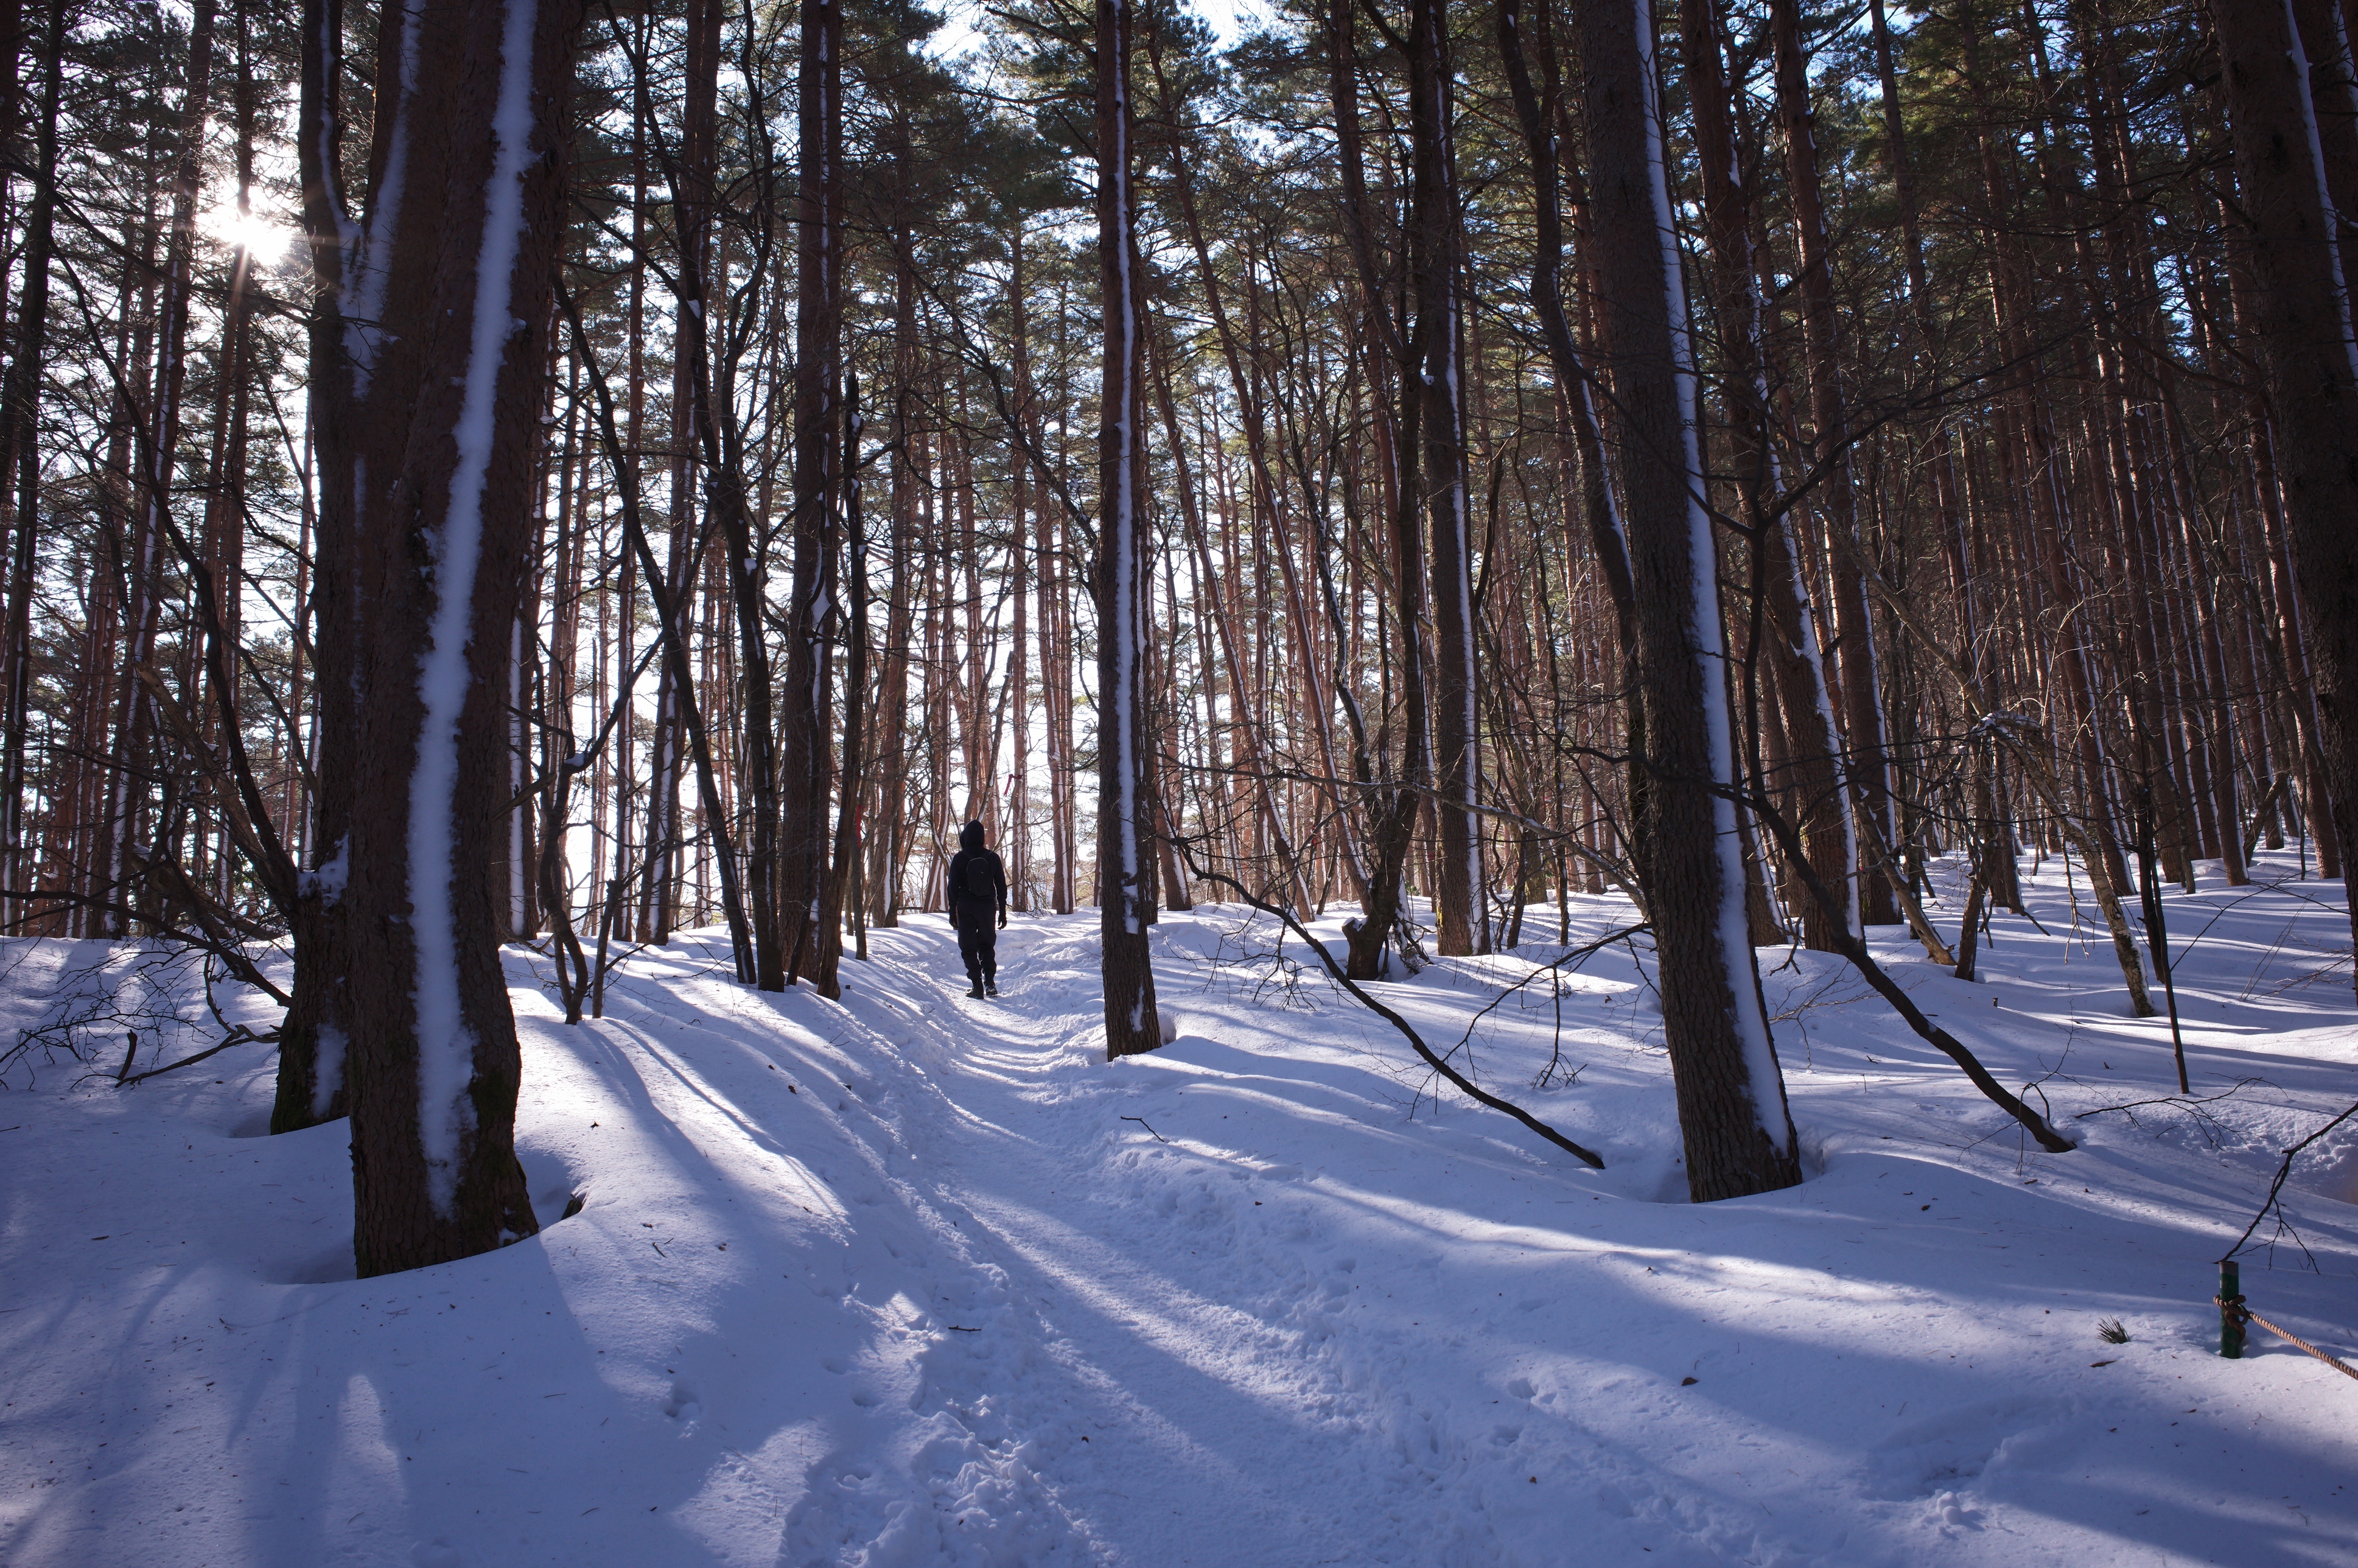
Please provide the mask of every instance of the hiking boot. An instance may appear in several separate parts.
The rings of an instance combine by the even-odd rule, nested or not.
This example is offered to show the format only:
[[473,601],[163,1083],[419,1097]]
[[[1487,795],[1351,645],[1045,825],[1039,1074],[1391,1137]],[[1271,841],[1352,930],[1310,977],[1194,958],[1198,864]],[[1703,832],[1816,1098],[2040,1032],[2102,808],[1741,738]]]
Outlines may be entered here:
[[984,989],[988,996],[995,998],[1001,995],[994,978],[987,978],[984,981]]
[[973,983],[968,994],[970,998],[979,999],[984,997],[985,993],[983,982],[978,979]]

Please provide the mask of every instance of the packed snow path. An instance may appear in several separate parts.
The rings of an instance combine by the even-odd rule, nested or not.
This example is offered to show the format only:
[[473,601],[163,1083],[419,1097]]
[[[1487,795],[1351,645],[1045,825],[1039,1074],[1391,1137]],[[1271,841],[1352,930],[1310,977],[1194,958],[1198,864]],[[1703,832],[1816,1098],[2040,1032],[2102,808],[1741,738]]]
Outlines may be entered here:
[[[632,958],[600,1020],[568,1030],[538,989],[533,955],[510,954],[528,1070],[518,1135],[546,1228],[501,1254],[380,1281],[352,1280],[343,1129],[265,1139],[267,1063],[114,1091],[60,1066],[0,1103],[0,1563],[1120,1564],[2346,1562],[2358,1548],[2358,1386],[2260,1335],[2244,1363],[2217,1359],[2208,1266],[2251,1215],[2280,1147],[2348,1102],[2358,1044],[2345,979],[2320,973],[2341,910],[2296,887],[2172,902],[2180,944],[2218,914],[2178,973],[2199,1095],[2260,1077],[2196,1117],[2163,1107],[2080,1120],[2087,1149],[2042,1156],[1833,962],[1803,954],[1768,984],[1812,1179],[1787,1194],[1702,1207],[1683,1204],[1673,1111],[1644,975],[1622,947],[1590,961],[1555,999],[1544,980],[1500,1001],[1473,1037],[1475,1069],[1607,1159],[1594,1173],[1462,1099],[1434,1107],[1387,1026],[1282,961],[1228,910],[1166,916],[1155,934],[1158,984],[1180,1037],[1150,1057],[1102,1062],[1093,915],[1015,921],[1001,939],[1003,1000],[971,1001],[938,916],[878,934],[842,1004],[746,991],[698,937]],[[2169,1091],[2168,1027],[2126,1020],[2105,950],[2073,946],[2061,875],[2033,884],[2047,938],[2004,916],[1980,986],[1962,985],[1882,943],[1906,982],[2014,1084],[2040,1076],[2060,1117]],[[2323,1273],[2246,1264],[2246,1291],[2265,1312],[2345,1349],[2358,1326],[2358,1128],[2305,1162],[2291,1206]],[[1443,965],[1387,994],[1443,1047],[1552,947]],[[16,944],[16,1021],[93,948]],[[1576,1082],[1528,1087],[1558,1046]],[[1589,900],[1579,927],[1609,929],[1615,909]],[[2098,1340],[2100,1316],[2125,1320],[2130,1344]]]

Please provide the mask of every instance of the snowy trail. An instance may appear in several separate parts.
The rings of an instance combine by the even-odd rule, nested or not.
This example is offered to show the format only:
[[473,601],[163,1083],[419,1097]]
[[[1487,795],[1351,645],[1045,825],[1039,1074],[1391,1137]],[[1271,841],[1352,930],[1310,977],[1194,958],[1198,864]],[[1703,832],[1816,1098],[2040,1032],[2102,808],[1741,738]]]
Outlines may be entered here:
[[[1306,1386],[1299,1337],[1201,1288],[1223,1283],[1235,1238],[1215,1235],[1206,1208],[1154,1210],[1195,1243],[1167,1259],[1120,1232],[1120,1200],[1136,1190],[1101,1191],[1104,1096],[1043,1073],[1048,1065],[1093,1063],[1102,1045],[1086,1013],[1061,1009],[1095,1000],[1087,943],[1017,928],[1001,948],[1011,988],[1004,1001],[970,1003],[940,966],[891,960],[889,989],[925,1000],[918,1027],[936,1035],[946,1065],[906,1100],[901,1140],[927,1155],[913,1184],[928,1207],[964,1227],[975,1249],[961,1271],[931,1281],[943,1317],[965,1319],[927,1359],[920,1411],[942,1410],[973,1428],[1022,1431],[1024,1466],[1055,1475],[1059,1505],[1087,1512],[1068,1520],[1076,1559],[1170,1563],[1368,1562],[1368,1521],[1382,1517],[1405,1474],[1387,1487],[1353,1458]],[[1211,1251],[1213,1281],[1188,1281],[1176,1263]],[[1205,1530],[1206,1498],[1220,1498],[1219,1529]],[[1426,1552],[1400,1560],[1443,1562]]]
[[[2358,1390],[2265,1338],[2240,1364],[2212,1355],[2208,1265],[2250,1215],[2281,1146],[2349,1102],[2358,1014],[2327,968],[2342,910],[2295,887],[2178,901],[2173,931],[2209,930],[2178,971],[2198,1093],[2222,1094],[2209,1122],[2165,1109],[2086,1119],[2086,1149],[2041,1155],[1828,959],[1762,955],[1811,1179],[1790,1192],[1700,1208],[1682,1202],[1675,1124],[1645,976],[1617,949],[1569,979],[1560,1024],[1544,987],[1500,1001],[1472,1043],[1476,1070],[1608,1160],[1589,1173],[1487,1111],[1416,1098],[1423,1081],[1379,1022],[1260,949],[1230,911],[1167,915],[1153,935],[1159,989],[1180,1038],[1148,1057],[1102,1061],[1093,915],[1016,918],[1002,940],[1003,1000],[969,1002],[939,917],[877,934],[841,1004],[736,987],[706,934],[632,958],[600,1021],[564,1027],[520,950],[508,957],[528,1070],[518,1141],[546,1228],[516,1248],[407,1276],[350,1279],[350,1178],[341,1127],[265,1139],[269,1065],[250,1056],[124,1093],[59,1072],[0,1100],[0,1564],[646,1565],[1365,1564],[2344,1563],[2358,1555]],[[2052,871],[2030,882],[2046,936],[2008,917],[1981,985],[1960,985],[1878,937],[1894,971],[2014,1084],[2041,1076],[2061,1117],[2169,1088],[2167,1025],[2125,1018],[2104,952],[2070,945],[2070,894]],[[2323,1144],[2296,1180],[2295,1214],[2323,1272],[2247,1264],[2246,1291],[2312,1337],[2358,1346],[2358,1128]],[[1388,997],[1443,1044],[1552,950],[1442,964]],[[21,1024],[87,949],[16,943],[2,1005]],[[1558,1046],[1576,1082],[1530,1087]],[[2131,1344],[2100,1343],[2097,1317],[2124,1318]],[[1584,900],[1582,929],[1610,925],[1613,905]]]
[[[933,1357],[928,1373],[953,1411],[990,1389],[1011,1390],[1000,1408],[1073,1521],[1075,1546],[1116,1563],[1561,1563],[1566,1489],[1585,1507],[1584,1541],[1666,1561],[1905,1561],[1913,1544],[2004,1562],[2043,1560],[2031,1520],[2086,1503],[2046,1472],[2104,1458],[2085,1446],[2103,1397],[2076,1346],[2039,1346],[2042,1375],[1995,1384],[1987,1368],[2063,1330],[1989,1318],[2025,1308],[2086,1332],[2086,1280],[2151,1275],[2154,1230],[2126,1236],[2028,1194],[1969,1183],[1914,1152],[1883,1160],[1905,1201],[1816,1182],[1792,1195],[1707,1211],[1653,1203],[1677,1178],[1640,1162],[1600,1191],[1572,1190],[1509,1130],[1461,1111],[1438,1125],[1380,1117],[1395,1082],[1372,1061],[1286,1054],[1282,1030],[1252,1039],[1251,1013],[1171,989],[1184,1034],[1166,1051],[1107,1068],[1096,1062],[1086,937],[1040,932],[1009,944],[1007,1001],[969,1004],[923,962],[893,961],[892,989],[935,991],[924,1012],[943,1055],[902,1130],[925,1145],[929,1202],[970,1221],[1007,1301],[970,1351]],[[1827,1453],[1857,1444],[1861,1415],[1843,1392],[1877,1385],[1872,1451],[1841,1466],[1844,1508],[1821,1508]],[[2251,1430],[2231,1450],[2239,1475],[2311,1471],[2316,1459]],[[1978,1109],[1914,1062],[1886,1076],[1942,1098],[1882,1108],[1970,1117]],[[2125,1169],[2122,1196],[2157,1228],[2184,1225],[2182,1184],[2151,1206]],[[1912,1225],[1900,1217],[1928,1182],[1966,1206]],[[2016,1493],[2003,1524],[1971,1492],[1983,1476]],[[2316,1065],[2298,1054],[2247,1054],[2241,1065],[2266,1072]],[[1425,1162],[1438,1192],[1380,1181]],[[2116,1505],[2126,1522],[2152,1520],[2155,1498]],[[1712,1379],[1709,1400],[1679,1391],[1681,1375]],[[1327,1170],[1285,1161],[1290,1139]],[[1250,1049],[1193,1033],[1197,1019]],[[1205,1497],[1218,1498],[1219,1528],[1204,1529]],[[2196,1351],[2205,1321],[2194,1314],[2182,1345]],[[1574,1301],[1560,1293],[1567,1265],[1583,1285]]]

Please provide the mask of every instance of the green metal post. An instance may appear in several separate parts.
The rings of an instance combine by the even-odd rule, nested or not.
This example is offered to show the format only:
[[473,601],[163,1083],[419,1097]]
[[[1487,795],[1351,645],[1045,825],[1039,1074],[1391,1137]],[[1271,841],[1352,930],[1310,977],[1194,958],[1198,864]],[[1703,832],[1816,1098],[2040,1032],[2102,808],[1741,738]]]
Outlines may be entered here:
[[2245,1342],[2246,1333],[2242,1312],[2243,1299],[2240,1290],[2240,1266],[2235,1260],[2226,1260],[2220,1263],[2219,1303],[2221,1310],[2220,1352],[2225,1358],[2241,1358]]

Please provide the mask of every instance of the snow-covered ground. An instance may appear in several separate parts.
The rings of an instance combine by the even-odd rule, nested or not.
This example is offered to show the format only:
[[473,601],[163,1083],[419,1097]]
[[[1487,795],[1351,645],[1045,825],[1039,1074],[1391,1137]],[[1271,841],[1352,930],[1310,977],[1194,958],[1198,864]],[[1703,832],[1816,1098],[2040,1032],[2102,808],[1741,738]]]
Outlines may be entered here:
[[[600,1021],[566,1028],[525,949],[508,957],[526,1058],[518,1139],[546,1228],[501,1253],[388,1279],[352,1280],[344,1129],[265,1138],[272,1066],[255,1046],[123,1092],[64,1062],[0,1100],[0,1564],[1293,1564],[2349,1563],[2358,1552],[2358,1385],[2256,1330],[2248,1359],[2217,1357],[2212,1263],[2258,1206],[2280,1149],[2358,1097],[2358,1038],[2337,883],[2170,898],[2190,1067],[2204,1107],[2075,1115],[2174,1090],[2166,1022],[2131,1022],[2109,952],[2078,942],[2059,865],[2031,887],[2044,935],[2003,914],[1979,986],[1952,980],[1887,931],[1877,942],[1908,986],[2011,1086],[2034,1081],[2084,1148],[2043,1155],[1833,959],[1764,950],[1768,994],[1812,1179],[1773,1196],[1685,1204],[1671,1087],[1647,981],[1626,945],[1503,997],[1561,948],[1444,963],[1383,994],[1443,1046],[1489,1004],[1460,1060],[1607,1161],[1595,1173],[1427,1079],[1397,1036],[1231,909],[1166,915],[1153,940],[1174,1045],[1115,1065],[1100,1059],[1094,915],[1016,919],[1001,940],[1004,1000],[968,1002],[945,922],[879,933],[842,1005],[737,988],[705,938],[633,958]],[[2254,1306],[2331,1348],[2358,1343],[2358,1124],[2305,1155],[2285,1205],[2319,1268],[2285,1244],[2245,1263]],[[5,1024],[29,1022],[87,947],[16,943]],[[1627,907],[1585,899],[1574,935],[1610,930]]]

